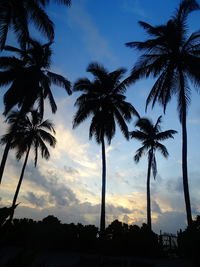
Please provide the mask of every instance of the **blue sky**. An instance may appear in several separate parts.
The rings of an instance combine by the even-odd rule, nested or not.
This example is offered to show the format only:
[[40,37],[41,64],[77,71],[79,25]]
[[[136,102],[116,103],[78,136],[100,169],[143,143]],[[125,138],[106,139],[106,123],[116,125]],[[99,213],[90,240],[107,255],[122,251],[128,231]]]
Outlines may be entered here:
[[[56,116],[51,114],[47,104],[45,117],[52,119],[56,126],[57,147],[51,151],[51,159],[47,161],[40,159],[36,170],[33,166],[33,159],[30,157],[19,198],[20,204],[16,211],[16,217],[31,217],[35,219],[40,219],[52,213],[64,222],[76,222],[99,224],[101,185],[101,148],[93,141],[89,141],[88,136],[89,120],[82,124],[76,130],[72,130],[72,120],[75,109],[73,105],[79,94],[75,93],[70,97],[60,88],[52,89],[58,105]],[[87,64],[96,61],[102,64],[110,71],[123,67],[127,68],[127,76],[140,53],[126,47],[124,43],[131,41],[143,40],[147,37],[137,22],[142,20],[153,25],[165,23],[173,13],[179,2],[174,0],[101,0],[74,0],[70,8],[54,5],[49,6],[48,12],[55,24],[56,37],[53,46],[52,70],[66,77],[72,82],[81,77],[92,77],[86,72]],[[131,224],[140,224],[146,221],[146,183],[147,160],[145,156],[137,166],[132,157],[141,144],[134,140],[126,141],[118,129],[111,144],[107,149],[107,224],[113,220],[118,219]],[[179,132],[174,139],[165,142],[170,155],[169,160],[163,159],[161,155],[157,154],[158,175],[156,180],[151,181],[153,229],[158,232],[160,230],[174,232],[185,226],[186,220],[181,177],[181,130],[176,108],[176,99],[173,99],[168,106],[165,116],[163,115],[163,130],[173,129]],[[199,146],[200,115],[199,96],[191,86],[192,92],[191,103],[188,114],[188,151],[189,181],[193,214],[197,215],[200,211],[200,200],[199,179],[200,175]],[[133,104],[141,116],[145,115],[155,121],[162,113],[162,109],[158,104],[152,111],[150,106],[146,115],[144,110],[146,97],[153,83],[152,79],[140,81],[127,89],[127,100]],[[9,205],[11,201],[21,169],[22,162],[16,162],[13,150],[9,157],[0,193],[1,199],[1,205]],[[192,32],[199,29],[199,11],[190,15],[188,22],[190,31]],[[0,134],[4,134],[6,127],[1,116],[1,123]],[[134,126],[134,118],[129,127],[131,131]],[[11,33],[10,42],[12,43],[13,37]],[[38,37],[38,32],[33,34]]]

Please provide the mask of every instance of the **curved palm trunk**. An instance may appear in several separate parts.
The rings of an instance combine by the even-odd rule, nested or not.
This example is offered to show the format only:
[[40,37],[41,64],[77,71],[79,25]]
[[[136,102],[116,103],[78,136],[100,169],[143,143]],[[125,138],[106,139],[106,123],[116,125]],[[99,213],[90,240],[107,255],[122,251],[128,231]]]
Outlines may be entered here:
[[102,192],[101,205],[101,209],[100,226],[100,236],[103,237],[104,237],[105,233],[105,202],[106,186],[106,163],[105,148],[104,137],[102,137],[102,142],[101,140],[102,146]]
[[149,156],[148,165],[147,180],[147,225],[150,231],[151,229],[152,231],[151,218],[151,204],[150,189],[150,180],[151,172],[152,158],[152,154],[153,152],[151,151]]
[[182,126],[182,166],[183,182],[183,186],[185,201],[187,218],[188,226],[190,226],[192,222],[192,217],[190,199],[189,190],[188,179],[187,160],[187,135],[186,116],[186,109],[187,108],[183,107]]
[[[10,136],[10,138],[7,143],[5,147],[1,162],[0,167],[0,184],[1,184],[4,171],[6,162],[7,160],[8,154],[9,152],[12,139],[12,136]],[[23,114],[23,111],[22,108],[17,119],[13,127],[13,132],[15,131],[18,123],[20,119]]]
[[187,133],[186,114],[186,105],[185,94],[184,77],[182,72],[180,70],[180,77],[182,105],[181,123],[182,125],[182,167],[183,181],[183,185],[184,195],[185,199],[186,211],[188,226],[190,226],[192,222],[192,217],[190,199],[189,190],[188,179],[187,160]]
[[13,210],[10,216],[9,221],[11,222],[13,218],[14,214],[14,210],[15,210],[14,208],[16,204],[17,199],[19,192],[22,182],[24,174],[24,173],[26,166],[30,150],[30,147],[32,146],[29,146],[25,159],[21,173],[20,177],[16,190],[13,200],[12,204]]
[[8,141],[5,147],[1,162],[0,169],[0,185],[2,180],[2,179],[5,166],[8,155],[10,149],[10,145],[12,140],[10,137],[9,143]]

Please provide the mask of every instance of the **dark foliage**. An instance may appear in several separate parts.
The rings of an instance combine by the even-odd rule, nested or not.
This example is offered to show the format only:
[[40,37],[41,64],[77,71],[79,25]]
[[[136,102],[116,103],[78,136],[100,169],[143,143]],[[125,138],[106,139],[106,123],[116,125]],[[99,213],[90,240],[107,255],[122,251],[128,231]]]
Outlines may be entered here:
[[141,227],[134,225],[128,225],[117,220],[113,221],[106,229],[106,239],[100,239],[98,233],[98,228],[93,225],[83,225],[79,223],[76,225],[72,223],[70,224],[62,224],[57,218],[51,215],[38,222],[31,219],[23,218],[25,219],[14,219],[12,224],[6,225],[0,228],[0,247],[7,246],[23,247],[29,249],[66,249],[72,251],[95,253],[101,253],[104,255],[133,255],[153,257],[157,256],[161,256],[161,250],[158,241],[158,236],[147,228],[146,223]]
[[0,57],[0,87],[6,86],[7,90],[4,96],[4,102],[5,108],[4,113],[6,116],[11,109],[17,104],[24,114],[26,113],[36,104],[42,115],[44,111],[44,99],[48,99],[52,112],[55,113],[57,108],[51,89],[52,85],[64,88],[68,94],[71,94],[71,83],[66,78],[56,73],[50,72],[52,51],[50,47],[52,43],[41,44],[39,41],[31,40],[30,42],[29,49],[25,50],[10,46],[6,46],[5,50],[15,54],[15,56]]
[[[29,28],[29,24],[30,22],[47,38],[52,41],[54,38],[54,24],[51,20],[48,15],[45,11],[45,7],[49,4],[50,0],[0,0],[0,49],[2,50],[5,45],[8,33],[10,29],[14,32],[17,39],[21,46],[25,48],[28,41],[30,37]],[[55,2],[69,6],[71,5],[71,0],[58,0]]]
[[199,252],[200,240],[200,216],[199,214],[193,222],[192,222],[191,226],[187,227],[185,231],[179,233],[178,238],[178,239],[180,254],[186,257],[191,258],[196,262],[197,266],[200,266],[200,256]]

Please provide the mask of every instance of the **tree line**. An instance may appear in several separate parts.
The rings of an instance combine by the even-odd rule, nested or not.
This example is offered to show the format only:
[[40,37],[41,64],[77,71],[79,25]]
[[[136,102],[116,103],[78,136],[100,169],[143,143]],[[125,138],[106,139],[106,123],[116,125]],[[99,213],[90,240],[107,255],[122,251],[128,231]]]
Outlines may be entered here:
[[[102,148],[102,183],[100,229],[100,235],[105,236],[106,175],[106,166],[105,141],[110,144],[115,134],[117,124],[126,139],[133,138],[141,141],[142,145],[135,153],[134,159],[137,163],[143,155],[147,154],[148,161],[147,180],[147,226],[151,231],[151,214],[150,181],[151,172],[156,177],[157,170],[155,153],[158,149],[165,158],[169,155],[167,149],[161,142],[174,136],[175,130],[161,131],[161,115],[155,124],[148,118],[142,118],[132,104],[126,101],[125,95],[127,88],[143,78],[153,77],[155,81],[146,100],[146,110],[150,102],[153,106],[158,102],[162,105],[164,113],[173,96],[177,98],[177,108],[182,130],[182,173],[186,212],[188,226],[192,226],[192,216],[188,180],[187,147],[187,113],[190,101],[191,90],[190,83],[198,90],[200,83],[200,33],[197,31],[189,35],[187,20],[189,14],[200,9],[199,4],[194,0],[182,0],[172,16],[164,25],[154,26],[142,21],[138,22],[149,36],[148,40],[125,43],[128,47],[141,51],[141,55],[136,61],[129,76],[124,79],[125,69],[119,68],[110,72],[102,65],[96,62],[90,63],[86,70],[93,75],[93,79],[80,78],[72,86],[67,78],[51,71],[51,58],[52,52],[51,47],[54,37],[54,25],[45,10],[50,1],[40,0],[8,0],[1,2],[0,21],[1,25],[0,36],[0,48],[15,56],[0,56],[0,87],[5,86],[7,90],[3,97],[4,107],[4,115],[9,126],[8,131],[1,139],[1,143],[5,146],[0,168],[0,182],[2,178],[8,154],[10,149],[15,149],[18,160],[25,156],[20,178],[13,201],[10,216],[10,222],[12,219],[29,154],[30,149],[34,148],[36,165],[39,151],[42,157],[48,159],[50,155],[46,143],[54,148],[56,143],[54,126],[52,122],[43,118],[45,106],[44,100],[48,99],[52,112],[56,112],[57,108],[55,99],[51,90],[53,85],[64,88],[69,96],[73,92],[81,92],[75,103],[76,111],[73,120],[73,128],[90,118],[89,139],[94,138]],[[30,21],[47,39],[47,43],[43,44],[39,41],[32,38],[29,31]],[[9,30],[13,31],[16,36],[19,48],[7,45],[7,35]],[[129,131],[127,124],[134,115],[137,119],[135,130]],[[58,3],[70,6],[72,1],[60,0]]]

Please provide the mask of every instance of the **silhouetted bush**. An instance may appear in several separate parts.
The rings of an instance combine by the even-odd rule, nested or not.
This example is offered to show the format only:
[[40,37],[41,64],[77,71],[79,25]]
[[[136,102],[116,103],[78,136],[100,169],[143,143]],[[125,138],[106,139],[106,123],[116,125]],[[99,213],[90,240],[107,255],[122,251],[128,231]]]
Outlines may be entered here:
[[179,251],[182,256],[186,257],[191,258],[200,266],[200,256],[199,252],[200,244],[200,216],[198,215],[190,227],[187,227],[185,231],[179,233],[178,236]]
[[117,220],[113,221],[107,228],[105,232],[106,233],[105,238],[99,238],[98,233],[98,228],[93,225],[83,225],[79,223],[76,225],[72,223],[70,224],[62,224],[54,215],[49,215],[41,221],[37,222],[31,219],[14,219],[12,224],[4,225],[0,230],[0,246],[16,246],[41,249],[39,248],[56,249],[66,249],[74,251],[97,253],[102,253],[106,255],[130,255],[151,256],[153,257],[161,255],[161,250],[158,243],[158,237],[156,234],[149,230],[146,224],[144,224],[140,227],[135,225],[130,225],[120,222]]

